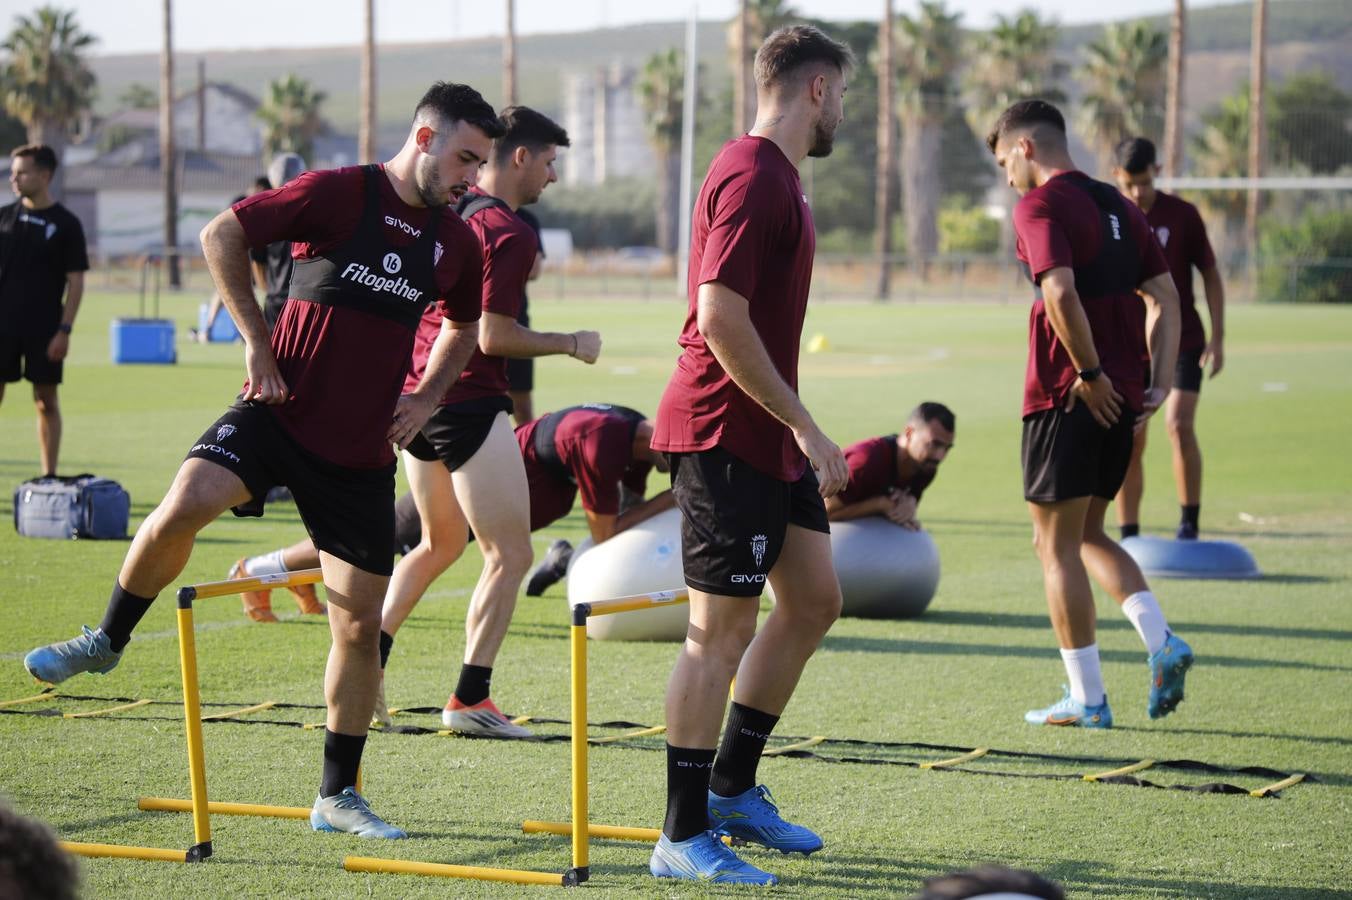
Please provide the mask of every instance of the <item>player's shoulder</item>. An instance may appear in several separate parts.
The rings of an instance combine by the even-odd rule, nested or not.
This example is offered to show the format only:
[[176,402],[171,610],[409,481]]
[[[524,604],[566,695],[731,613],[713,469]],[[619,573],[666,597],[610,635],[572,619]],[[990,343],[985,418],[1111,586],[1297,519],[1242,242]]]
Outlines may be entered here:
[[1178,195],[1157,190],[1156,204],[1164,203],[1166,210],[1181,218],[1201,223],[1202,219],[1200,211],[1196,205]]
[[[336,168],[312,170],[302,173],[284,186],[284,188],[306,190],[321,189],[326,190],[359,189],[363,186],[369,167],[354,165]],[[378,168],[369,171],[379,172]]]

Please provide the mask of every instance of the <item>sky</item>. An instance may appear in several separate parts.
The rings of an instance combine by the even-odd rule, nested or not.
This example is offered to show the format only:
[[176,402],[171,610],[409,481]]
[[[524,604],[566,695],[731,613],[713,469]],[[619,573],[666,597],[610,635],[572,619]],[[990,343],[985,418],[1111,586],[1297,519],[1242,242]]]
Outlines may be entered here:
[[[196,51],[216,49],[350,45],[362,40],[362,0],[174,0],[174,40],[177,51]],[[435,41],[501,35],[505,22],[505,4],[499,0],[376,0],[377,40],[392,43]],[[581,31],[602,27],[686,18],[693,4],[688,0],[516,0],[517,34]],[[96,54],[158,52],[161,37],[160,0],[53,0],[60,9],[74,9],[82,29],[99,37]],[[1116,19],[1169,12],[1173,0],[1118,0],[1104,7],[1078,0],[949,0],[950,8],[962,12],[966,26],[987,27],[997,12],[1009,13],[1026,6],[1067,24],[1102,20],[1106,14]],[[877,17],[883,8],[883,0],[791,0],[790,5],[803,15],[833,20],[855,20]],[[0,0],[0,34],[9,30],[16,15],[27,14],[47,0]],[[698,0],[700,18],[728,20],[736,9],[736,0]],[[896,12],[914,12],[919,0],[893,0]],[[1218,0],[1192,0],[1190,7],[1214,5]]]

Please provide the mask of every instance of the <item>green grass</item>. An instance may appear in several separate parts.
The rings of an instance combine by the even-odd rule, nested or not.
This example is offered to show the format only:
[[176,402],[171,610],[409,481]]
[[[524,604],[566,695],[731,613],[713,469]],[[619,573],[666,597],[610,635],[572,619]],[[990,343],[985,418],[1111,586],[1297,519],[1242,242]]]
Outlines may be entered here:
[[[1102,596],[1100,642],[1118,726],[1109,733],[1041,730],[1024,725],[1021,712],[1054,698],[1063,677],[1047,621],[1019,483],[1017,414],[1024,361],[1024,307],[905,305],[824,305],[812,309],[806,331],[828,335],[831,351],[803,357],[804,398],[840,443],[892,430],[916,400],[943,399],[958,412],[958,444],[920,510],[945,560],[939,594],[925,618],[901,622],[841,620],[809,667],[779,733],[986,747],[1078,757],[1182,759],[1314,773],[1319,779],[1271,799],[788,759],[766,760],[760,769],[789,814],[824,833],[828,849],[810,861],[748,852],[786,879],[780,895],[891,897],[914,892],[924,877],[985,860],[1033,868],[1065,883],[1076,897],[1352,897],[1347,851],[1352,799],[1352,611],[1348,607],[1352,529],[1352,308],[1238,307],[1231,312],[1228,370],[1205,388],[1199,423],[1207,456],[1204,530],[1249,546],[1269,577],[1253,583],[1159,581],[1155,586],[1172,624],[1199,652],[1181,711],[1160,722],[1145,717],[1146,671],[1138,638]],[[84,860],[88,896],[519,896],[522,887],[341,873],[341,856],[382,852],[413,859],[556,870],[567,864],[566,840],[519,833],[523,818],[566,819],[568,747],[376,733],[367,750],[368,790],[380,811],[415,835],[408,843],[376,847],[347,837],[314,835],[300,822],[216,817],[213,827],[218,856],[204,866]],[[182,847],[191,841],[188,816],[137,812],[137,795],[187,796],[184,742],[173,704],[95,720],[0,714],[0,788],[19,809],[47,820],[67,839]],[[94,294],[81,318],[63,397],[68,433],[61,469],[117,477],[131,492],[138,519],[159,499],[186,447],[219,412],[241,381],[239,348],[183,346],[176,367],[109,366],[106,320],[133,305],[126,295]],[[6,529],[0,539],[0,700],[34,691],[19,662],[25,650],[97,622],[126,544],[22,540]],[[652,410],[673,361],[680,303],[542,303],[534,311],[541,328],[600,327],[608,344],[597,368],[550,359],[539,364],[539,410],[595,398]],[[280,596],[287,619],[274,627],[245,624],[233,598],[199,604],[203,693],[208,701],[320,703],[327,629],[295,617]],[[215,798],[305,806],[318,786],[319,731],[212,723],[206,729],[210,787]],[[388,677],[394,705],[440,705],[456,676],[467,596],[479,570],[475,550],[434,586],[400,635]],[[541,599],[522,599],[495,675],[495,696],[508,711],[565,719],[568,707],[565,603],[559,587]],[[672,645],[593,644],[591,718],[658,722]],[[591,761],[595,821],[657,825],[663,809],[663,758],[643,748],[596,748]],[[71,692],[175,701],[180,694],[172,602],[160,600],[115,674],[71,682]],[[278,505],[261,521],[224,518],[206,529],[181,582],[218,580],[237,557],[290,542],[302,533],[293,507]],[[697,896],[710,891],[649,881],[645,846],[597,841],[589,894]],[[36,446],[26,386],[12,385],[0,413],[0,483],[13,486],[36,470]],[[1165,532],[1175,519],[1163,430],[1157,427],[1148,457],[1147,530]],[[1059,774],[1092,771],[1093,762],[989,760],[973,768]],[[1167,784],[1213,781],[1214,777],[1156,770],[1143,776]],[[282,710],[256,718],[321,720],[318,710]],[[584,531],[576,515],[536,541]],[[1264,779],[1234,774],[1220,779],[1258,788]],[[96,702],[59,701],[62,711],[97,708]]]

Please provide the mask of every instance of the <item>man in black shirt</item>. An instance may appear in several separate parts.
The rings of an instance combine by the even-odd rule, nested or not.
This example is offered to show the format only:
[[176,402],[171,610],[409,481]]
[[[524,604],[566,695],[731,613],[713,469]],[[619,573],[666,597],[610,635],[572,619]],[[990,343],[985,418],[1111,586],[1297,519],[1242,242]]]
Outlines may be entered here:
[[49,186],[58,163],[54,150],[44,145],[25,145],[12,152],[10,183],[19,201],[0,208],[0,402],[4,394],[4,385],[25,378],[32,384],[37,413],[42,472],[50,476],[56,473],[62,429],[57,393],[73,325],[82,298],[85,272],[89,267],[82,225],[72,213],[50,197]]

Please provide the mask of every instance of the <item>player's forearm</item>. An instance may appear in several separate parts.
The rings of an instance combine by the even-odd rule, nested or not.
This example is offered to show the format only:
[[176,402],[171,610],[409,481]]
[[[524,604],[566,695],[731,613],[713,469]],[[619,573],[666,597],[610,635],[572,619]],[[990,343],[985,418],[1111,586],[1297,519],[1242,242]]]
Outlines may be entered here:
[[698,315],[698,327],[715,358],[735,384],[752,399],[785,425],[796,431],[803,431],[814,425],[812,418],[793,390],[777,371],[749,317],[745,300],[736,295],[731,298],[709,295],[706,302],[705,285],[701,290]]
[[1179,300],[1176,288],[1169,273],[1165,273],[1151,279],[1142,285],[1138,291],[1146,305],[1147,346],[1151,362],[1151,387],[1172,388],[1181,331],[1181,320]]
[[1092,330],[1073,282],[1069,284],[1044,277],[1042,284],[1044,304],[1048,319],[1055,334],[1067,351],[1076,370],[1081,371],[1097,367],[1101,364],[1093,340]]
[[569,334],[534,331],[521,325],[513,318],[499,314],[485,313],[482,320],[480,338],[480,347],[485,354],[498,357],[517,358],[529,358],[551,355],[572,355],[577,345],[575,335]]
[[841,502],[838,496],[826,499],[826,507],[829,521],[845,521],[862,518],[885,515],[890,501],[884,496],[874,497],[848,504]]
[[67,274],[67,284],[66,297],[62,313],[61,324],[67,326],[73,326],[81,304],[84,292],[85,272],[72,272]]
[[209,271],[224,303],[247,345],[257,347],[268,345],[270,338],[264,318],[252,292],[248,241],[243,228],[232,210],[225,210],[206,225],[199,236]]
[[459,323],[443,318],[441,329],[429,352],[428,363],[422,379],[412,393],[418,397],[429,397],[439,401],[459,376],[471,357],[478,343],[479,322]]
[[1225,300],[1223,283],[1218,268],[1214,266],[1202,273],[1203,285],[1211,323],[1211,336],[1214,341],[1223,339],[1225,328]]
[[674,496],[670,490],[665,490],[622,513],[615,521],[614,533],[618,534],[670,509],[675,508]]

